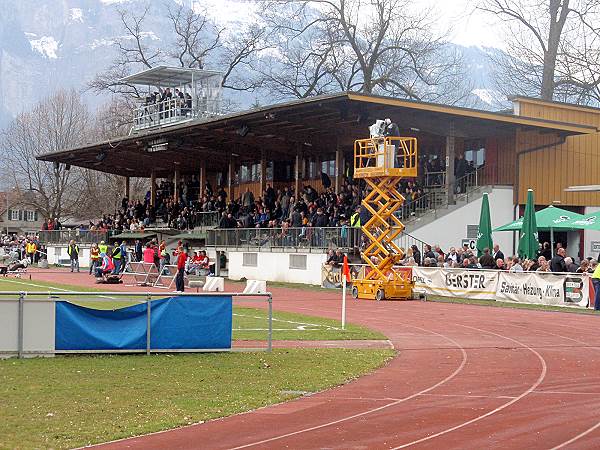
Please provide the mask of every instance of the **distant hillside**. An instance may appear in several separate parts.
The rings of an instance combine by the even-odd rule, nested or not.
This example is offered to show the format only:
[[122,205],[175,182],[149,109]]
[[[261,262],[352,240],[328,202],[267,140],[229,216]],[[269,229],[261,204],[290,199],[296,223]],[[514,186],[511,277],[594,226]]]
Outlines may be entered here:
[[[115,9],[119,3],[128,8],[142,8],[146,2],[141,0],[0,0],[3,12],[0,16],[0,127],[4,126],[19,112],[26,109],[52,91],[60,87],[81,89],[99,72],[109,65],[114,55],[113,39],[123,34],[120,21]],[[506,106],[500,94],[491,88],[490,74],[491,70],[487,53],[499,50],[457,47],[464,55],[468,76],[473,86],[471,104],[481,108],[496,109]],[[166,37],[170,31],[170,23],[164,13],[164,2],[153,2],[153,12],[148,18],[146,39],[158,42],[169,42]],[[233,20],[232,27],[236,26],[241,16],[227,14],[227,2],[239,8],[241,2],[233,0],[221,0],[211,11],[221,23],[226,24]],[[257,97],[251,93],[234,93],[236,101],[247,108]],[[91,92],[85,92],[90,106],[94,107],[105,100]],[[261,98],[261,104],[270,103],[269,99]],[[165,0],[179,3],[183,0]]]

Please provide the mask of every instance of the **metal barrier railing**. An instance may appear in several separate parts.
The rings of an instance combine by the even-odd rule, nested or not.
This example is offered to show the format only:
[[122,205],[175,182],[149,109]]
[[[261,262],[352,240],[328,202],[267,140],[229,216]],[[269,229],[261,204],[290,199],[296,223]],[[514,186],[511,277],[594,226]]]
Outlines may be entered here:
[[146,104],[134,109],[134,129],[141,129],[180,121],[195,116],[195,112],[192,108],[192,103],[191,99],[187,100],[178,98],[173,98],[167,100]]
[[[355,141],[354,150],[354,168],[356,177],[369,176],[375,169],[383,171],[384,174],[397,175],[408,177],[417,177],[417,138],[407,137],[385,136],[387,137],[374,137]],[[388,172],[391,170],[395,173]]]
[[269,251],[273,249],[308,250],[317,250],[321,251],[333,248],[351,249],[360,245],[361,229],[351,227],[325,227],[321,228],[313,227],[293,228],[246,228],[216,229],[207,231],[206,246],[211,247],[225,247],[229,249],[254,249],[260,251]]
[[109,237],[114,233],[111,231],[81,230],[79,229],[67,229],[63,230],[43,230],[38,232],[40,242],[47,244],[68,244],[71,240],[75,240],[79,244],[85,244],[98,243],[103,240],[107,242]]
[[[64,297],[88,298],[87,302],[114,302],[116,298],[121,298],[130,303],[147,304],[147,321],[146,348],[141,350],[136,349],[118,350],[55,350],[49,353],[56,354],[79,353],[144,353],[148,354],[155,353],[200,352],[236,351],[272,351],[273,320],[272,297],[271,292],[255,294],[223,292],[189,293],[183,294],[187,297],[231,297],[241,301],[251,302],[250,298],[266,298],[268,305],[267,347],[263,348],[197,349],[186,349],[182,350],[170,349],[152,349],[151,344],[152,329],[151,324],[152,298],[165,298],[165,293],[137,292],[58,292],[54,291],[50,292],[0,291],[0,302],[18,302],[17,333],[17,357],[22,358],[29,353],[24,350],[25,311],[25,302],[50,302],[65,301]],[[0,349],[0,353],[12,353],[9,351],[4,351]],[[41,352],[32,352],[37,355]]]

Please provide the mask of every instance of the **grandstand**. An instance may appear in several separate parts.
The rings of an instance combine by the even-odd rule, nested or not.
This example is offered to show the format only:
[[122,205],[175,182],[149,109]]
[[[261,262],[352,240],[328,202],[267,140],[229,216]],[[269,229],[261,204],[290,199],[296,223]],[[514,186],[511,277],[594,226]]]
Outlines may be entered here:
[[[168,124],[139,123],[139,109],[132,118],[134,129],[130,135],[39,156],[41,160],[111,173],[125,177],[144,177],[150,180],[150,202],[155,203],[160,180],[171,180],[175,185],[174,197],[178,198],[180,181],[194,177],[200,185],[221,186],[231,200],[249,191],[258,198],[270,184],[275,190],[288,187],[297,193],[308,184],[320,193],[324,188],[321,173],[331,180],[331,191],[338,192],[353,175],[352,153],[354,141],[364,137],[373,121],[388,117],[398,124],[401,136],[416,137],[419,142],[419,182],[423,187],[423,193],[413,201],[412,208],[400,211],[407,232],[401,245],[421,245],[435,236],[446,247],[471,236],[479,214],[479,200],[483,192],[489,192],[491,203],[500,206],[492,211],[493,223],[507,223],[519,214],[518,206],[524,204],[527,188],[534,187],[541,206],[555,200],[583,214],[585,206],[600,205],[600,195],[563,192],[567,186],[586,183],[580,175],[576,181],[571,174],[555,180],[555,187],[544,186],[541,170],[554,171],[578,158],[575,149],[581,140],[594,139],[600,119],[600,111],[519,97],[513,99],[515,107],[513,112],[493,112],[358,93],[345,92],[312,97],[224,115],[208,110],[190,115],[178,115]],[[220,230],[213,219],[193,231],[213,250],[227,253],[230,276],[252,278],[259,273],[268,280],[319,283],[320,268],[328,248],[340,247],[350,251],[360,238],[349,236],[338,229],[326,229],[319,239],[304,239],[296,229],[284,236],[278,229],[261,230],[251,229]],[[455,158],[466,159],[469,170],[457,177],[454,168]],[[581,247],[583,253],[584,237],[578,233],[569,234],[569,245]],[[513,238],[508,232],[500,243],[506,249],[513,247]],[[168,237],[182,232],[163,226],[159,231]],[[136,75],[138,82],[165,83],[148,78],[142,73]],[[535,158],[543,154],[549,166],[539,168]],[[127,180],[125,196],[129,197]]]

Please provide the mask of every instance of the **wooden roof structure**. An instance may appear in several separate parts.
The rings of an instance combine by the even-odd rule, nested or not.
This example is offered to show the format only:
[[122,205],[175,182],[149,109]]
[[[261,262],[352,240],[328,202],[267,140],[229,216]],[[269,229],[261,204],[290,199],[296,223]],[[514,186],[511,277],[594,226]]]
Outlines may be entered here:
[[149,177],[153,169],[158,177],[168,176],[178,169],[182,174],[197,173],[203,159],[208,171],[225,170],[231,158],[240,163],[257,162],[265,153],[270,160],[291,160],[299,149],[307,156],[334,152],[337,146],[350,150],[355,139],[368,137],[368,127],[377,119],[390,118],[398,124],[401,132],[413,135],[423,133],[440,136],[453,136],[474,139],[515,135],[516,129],[533,130],[565,136],[598,132],[596,127],[430,103],[349,92],[318,96],[277,104],[248,111],[205,119],[195,119],[181,124],[163,128],[146,130],[141,133],[101,142],[92,143],[76,148],[40,155],[39,160],[78,166],[125,176]]

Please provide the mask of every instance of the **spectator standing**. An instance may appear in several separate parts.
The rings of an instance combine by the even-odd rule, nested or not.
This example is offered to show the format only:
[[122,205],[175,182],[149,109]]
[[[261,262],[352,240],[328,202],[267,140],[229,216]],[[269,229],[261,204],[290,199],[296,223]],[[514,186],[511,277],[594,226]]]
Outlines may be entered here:
[[93,243],[90,249],[90,263],[89,274],[91,275],[93,274],[100,263],[100,253],[98,247],[96,243]]
[[143,255],[143,247],[141,242],[138,238],[135,242],[135,253],[136,261],[138,262],[142,261]]
[[416,245],[413,245],[411,246],[412,250],[412,256],[414,259],[415,265],[420,266],[421,264],[421,253]]
[[573,259],[570,257],[566,257],[564,261],[565,261],[566,271],[571,273],[575,273],[578,271],[579,267],[578,265],[574,263]]
[[567,268],[565,262],[565,258],[566,252],[564,248],[559,248],[556,255],[550,260],[550,272],[566,272]]
[[544,256],[544,258],[548,261],[550,261],[552,257],[552,251],[551,253],[550,243],[546,242],[544,242],[542,246],[542,249],[540,253],[540,256]]
[[67,252],[70,258],[71,272],[75,271],[80,272],[79,265],[79,248],[77,244],[76,244],[74,240],[71,240],[68,247]]
[[598,264],[595,269],[592,275],[592,281],[595,293],[595,297],[594,310],[599,311],[600,311],[600,264]]
[[518,256],[514,256],[512,259],[512,264],[509,271],[512,272],[522,272],[524,271],[519,258]]
[[484,254],[479,258],[479,262],[483,270],[484,269],[493,269],[497,266],[496,265],[494,258],[490,254],[490,249],[488,248],[484,248]]
[[493,248],[493,252],[492,257],[496,260],[500,259],[504,260],[505,259],[505,255],[503,253],[500,249],[498,244],[495,244]]
[[175,281],[176,281],[176,288],[177,292],[184,293],[184,275],[187,258],[187,255],[184,250],[182,246],[179,246],[177,250],[177,273]]
[[27,257],[32,265],[34,263],[35,255],[37,249],[36,245],[32,239],[28,240],[27,241],[25,248],[27,255]]

